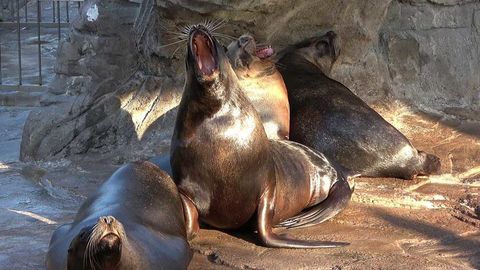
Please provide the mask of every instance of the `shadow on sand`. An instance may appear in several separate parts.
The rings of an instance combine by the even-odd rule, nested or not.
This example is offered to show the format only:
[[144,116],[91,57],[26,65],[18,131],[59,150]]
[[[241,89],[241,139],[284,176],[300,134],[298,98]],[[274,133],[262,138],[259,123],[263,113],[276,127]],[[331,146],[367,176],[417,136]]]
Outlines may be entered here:
[[393,215],[379,209],[376,209],[374,214],[396,227],[402,228],[420,234],[433,241],[433,243],[428,243],[412,244],[411,250],[417,254],[422,252],[422,248],[427,253],[438,253],[442,257],[454,257],[463,259],[469,262],[472,267],[476,269],[480,269],[480,232],[471,235],[463,236],[457,234],[449,230],[432,225],[432,224],[421,221]]

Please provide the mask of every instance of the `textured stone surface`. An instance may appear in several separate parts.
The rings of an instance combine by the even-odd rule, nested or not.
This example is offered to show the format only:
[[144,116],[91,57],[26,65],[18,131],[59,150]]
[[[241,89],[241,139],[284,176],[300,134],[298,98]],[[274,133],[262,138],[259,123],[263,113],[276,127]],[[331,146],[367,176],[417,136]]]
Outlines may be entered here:
[[[56,68],[57,78],[50,86],[52,95],[42,103],[51,105],[32,114],[27,122],[22,147],[22,159],[54,159],[87,152],[111,152],[119,149],[117,155],[127,159],[150,155],[167,149],[175,117],[175,109],[182,92],[185,44],[181,43],[170,44],[178,41],[178,27],[206,20],[224,20],[224,25],[218,32],[235,37],[245,32],[253,33],[260,41],[270,42],[277,49],[330,29],[335,30],[339,35],[340,56],[326,72],[335,79],[343,83],[370,104],[385,105],[393,101],[399,101],[409,109],[423,111],[446,122],[450,119],[462,119],[470,123],[480,120],[476,113],[480,108],[480,25],[480,5],[479,1],[427,0],[393,1],[375,0],[339,2],[334,0],[322,1],[299,0],[293,1],[268,0],[252,1],[194,0],[169,0],[165,1],[145,0],[141,6],[125,1],[90,0],[85,3],[79,20],[73,23],[69,39],[60,46]],[[220,41],[228,43],[230,38],[223,36]]]

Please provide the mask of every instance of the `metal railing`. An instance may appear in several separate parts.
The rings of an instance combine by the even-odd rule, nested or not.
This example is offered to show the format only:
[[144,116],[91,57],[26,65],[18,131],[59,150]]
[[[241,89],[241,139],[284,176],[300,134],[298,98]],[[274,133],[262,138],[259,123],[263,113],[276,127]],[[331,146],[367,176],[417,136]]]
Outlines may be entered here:
[[[25,90],[27,91],[40,88],[44,88],[45,82],[42,72],[43,67],[42,62],[43,55],[42,54],[42,29],[50,29],[57,28],[58,42],[62,39],[62,29],[68,28],[72,19],[80,12],[83,0],[0,0],[0,69],[0,90]],[[39,80],[27,82],[24,80],[24,76],[22,58],[23,53],[22,48],[22,43],[27,39],[37,44],[37,69],[35,75]],[[13,67],[13,61],[18,62],[18,67],[17,78],[10,77],[7,83],[3,80],[2,67],[10,71],[2,61],[10,63]],[[12,47],[14,42],[16,42],[16,56],[13,55]],[[32,74],[32,64],[29,68]],[[8,55],[4,52],[8,48]],[[30,55],[33,52],[29,51]],[[74,9],[73,13],[71,9]],[[14,31],[16,35],[13,35]]]

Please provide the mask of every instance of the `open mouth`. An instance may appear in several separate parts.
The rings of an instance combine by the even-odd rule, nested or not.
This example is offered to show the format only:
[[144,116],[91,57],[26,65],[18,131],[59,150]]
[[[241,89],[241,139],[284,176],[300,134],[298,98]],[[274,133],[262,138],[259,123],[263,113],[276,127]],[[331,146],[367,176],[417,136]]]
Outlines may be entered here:
[[271,46],[269,45],[262,47],[256,49],[255,53],[257,57],[261,59],[265,59],[273,55],[274,52]]
[[215,54],[213,42],[211,38],[206,34],[202,31],[198,30],[192,33],[191,40],[191,49],[195,57],[198,70],[204,75],[208,75],[208,76],[212,75],[217,68],[217,64],[214,55]]

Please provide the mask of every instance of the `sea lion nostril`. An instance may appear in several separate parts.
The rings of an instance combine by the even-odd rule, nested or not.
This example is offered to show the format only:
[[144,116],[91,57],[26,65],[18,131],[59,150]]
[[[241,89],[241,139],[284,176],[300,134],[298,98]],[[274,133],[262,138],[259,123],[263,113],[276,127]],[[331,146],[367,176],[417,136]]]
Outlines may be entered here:
[[115,218],[112,216],[107,216],[107,224],[110,225],[115,221]]

